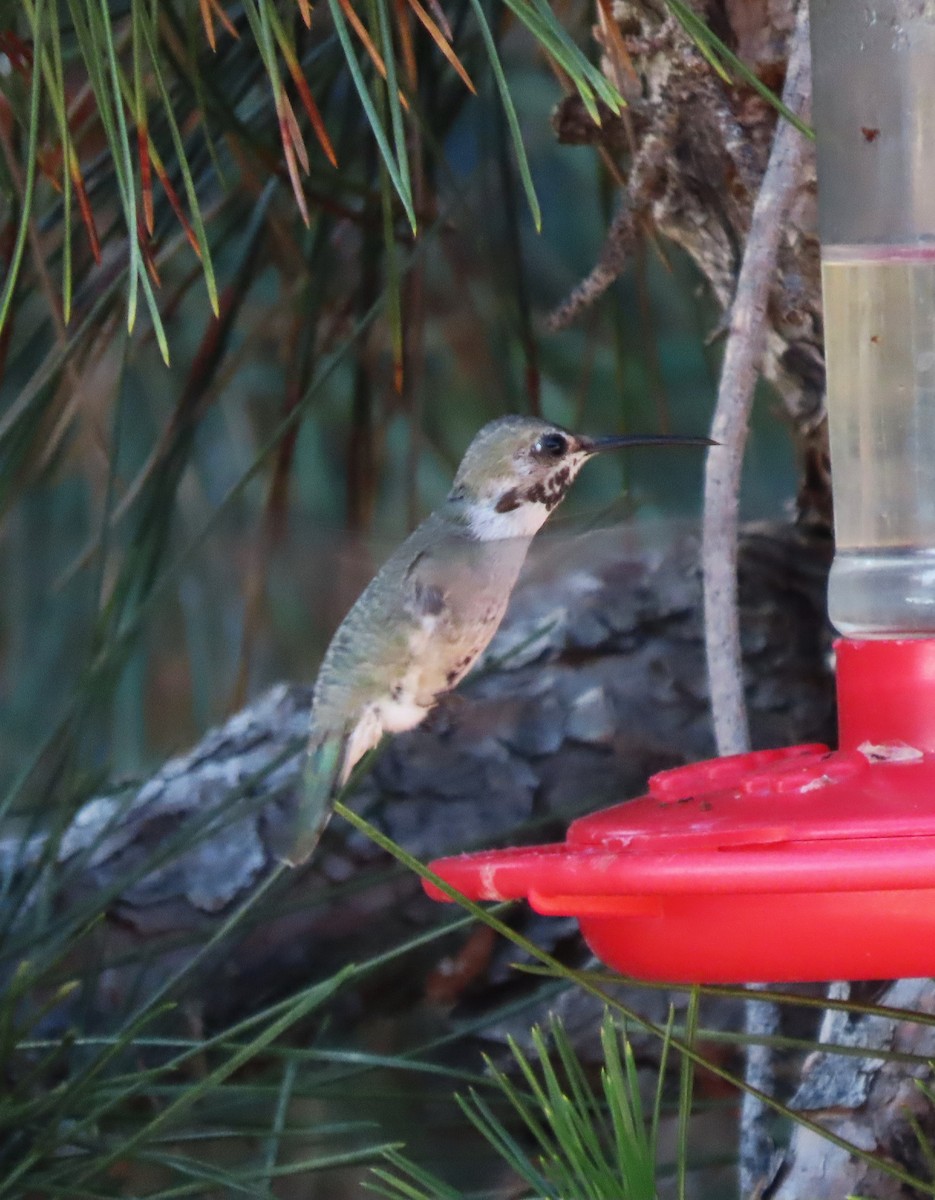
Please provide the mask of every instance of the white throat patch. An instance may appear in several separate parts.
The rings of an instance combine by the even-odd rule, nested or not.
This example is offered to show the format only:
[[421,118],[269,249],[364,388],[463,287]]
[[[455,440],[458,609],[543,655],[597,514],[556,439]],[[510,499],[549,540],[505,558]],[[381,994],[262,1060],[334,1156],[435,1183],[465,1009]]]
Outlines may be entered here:
[[468,522],[473,536],[482,541],[515,538],[530,539],[540,530],[550,512],[542,502],[523,502],[514,509],[506,512],[497,512],[494,500],[486,504],[477,504],[472,506],[468,518]]

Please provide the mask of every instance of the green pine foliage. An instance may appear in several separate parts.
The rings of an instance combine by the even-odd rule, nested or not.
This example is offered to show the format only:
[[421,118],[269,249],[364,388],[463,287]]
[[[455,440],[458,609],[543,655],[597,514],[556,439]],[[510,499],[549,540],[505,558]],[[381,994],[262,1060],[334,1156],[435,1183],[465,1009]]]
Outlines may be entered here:
[[[479,0],[457,13],[413,0],[392,10],[387,0],[372,0],[361,16],[348,0],[328,0],[328,21],[305,1],[245,0],[227,9],[216,0],[131,1],[113,6],[104,0],[25,0],[21,19],[3,34],[10,69],[4,90],[6,107],[25,140],[22,156],[14,155],[9,130],[6,186],[21,210],[0,303],[0,330],[8,319],[33,219],[55,221],[61,243],[49,267],[60,277],[61,317],[67,323],[90,267],[87,254],[76,256],[74,243],[80,229],[92,260],[99,264],[108,245],[118,246],[128,328],[133,329],[141,296],[165,361],[170,348],[157,297],[162,246],[169,223],[183,232],[198,263],[212,311],[219,313],[218,285],[206,226],[211,209],[228,190],[233,155],[243,155],[260,174],[281,161],[304,224],[311,221],[305,182],[321,188],[329,171],[353,174],[355,154],[347,154],[336,127],[350,84],[385,172],[385,181],[413,234],[419,229],[410,164],[411,136],[439,130],[420,93],[414,22],[431,40],[421,51],[433,54],[463,92],[472,91],[478,40],[495,78],[526,197],[538,226],[541,218],[517,117],[489,16]],[[545,4],[522,1],[508,5],[595,116],[598,100],[619,112],[622,100]],[[88,154],[90,142],[103,143],[104,168]]]
[[[509,1073],[487,1060],[488,1071],[520,1126],[519,1134],[495,1111],[493,1104],[474,1090],[458,1100],[466,1116],[529,1190],[527,1194],[549,1200],[657,1200],[657,1144],[667,1052],[664,1042],[652,1113],[644,1113],[637,1068],[631,1045],[621,1037],[609,1012],[605,1012],[600,1034],[603,1053],[599,1090],[595,1090],[560,1021],[552,1019],[547,1035],[537,1026],[531,1033],[537,1064],[533,1064],[513,1038],[508,1041],[514,1060]],[[371,1189],[394,1200],[461,1200],[464,1195],[410,1162],[395,1149],[385,1153],[392,1168],[374,1167]]]

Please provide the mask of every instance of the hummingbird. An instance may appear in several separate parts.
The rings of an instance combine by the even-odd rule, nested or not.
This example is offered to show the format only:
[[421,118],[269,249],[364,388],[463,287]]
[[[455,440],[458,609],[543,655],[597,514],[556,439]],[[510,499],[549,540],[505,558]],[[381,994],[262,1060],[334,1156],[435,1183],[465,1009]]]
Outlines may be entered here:
[[388,559],[348,612],[325,653],[313,692],[310,735],[291,844],[283,859],[293,866],[305,861],[316,847],[335,800],[361,758],[386,735],[419,726],[441,697],[457,686],[489,644],[501,622],[532,539],[564,497],[584,463],[597,454],[626,447],[653,445],[712,445],[710,438],[669,435],[626,435],[590,438],[536,417],[506,416],[484,425],[469,444],[447,496]]

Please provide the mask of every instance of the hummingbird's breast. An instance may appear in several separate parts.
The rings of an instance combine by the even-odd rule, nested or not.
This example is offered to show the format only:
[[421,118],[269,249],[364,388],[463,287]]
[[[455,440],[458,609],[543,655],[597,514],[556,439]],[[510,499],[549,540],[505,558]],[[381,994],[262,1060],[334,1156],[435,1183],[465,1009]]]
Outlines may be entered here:
[[318,724],[359,723],[361,737],[373,745],[382,732],[400,732],[419,724],[442,695],[456,686],[487,647],[502,619],[530,542],[526,537],[482,542],[434,515],[426,520],[382,568],[344,620],[325,655],[315,692],[312,721]]

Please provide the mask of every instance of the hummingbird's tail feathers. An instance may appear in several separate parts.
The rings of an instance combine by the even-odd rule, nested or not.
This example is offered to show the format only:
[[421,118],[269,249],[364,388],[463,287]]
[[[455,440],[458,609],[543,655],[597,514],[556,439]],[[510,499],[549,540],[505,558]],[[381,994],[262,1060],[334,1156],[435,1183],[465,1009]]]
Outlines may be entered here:
[[337,734],[313,735],[305,759],[299,785],[298,804],[288,850],[282,855],[283,861],[292,866],[297,866],[305,862],[314,851],[330,819],[334,802],[344,783],[347,744],[350,730],[344,730]]

